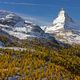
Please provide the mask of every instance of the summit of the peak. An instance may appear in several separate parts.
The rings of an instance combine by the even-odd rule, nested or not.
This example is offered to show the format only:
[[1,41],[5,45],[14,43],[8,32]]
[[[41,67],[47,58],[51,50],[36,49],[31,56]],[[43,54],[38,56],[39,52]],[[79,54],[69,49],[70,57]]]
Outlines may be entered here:
[[58,14],[58,17],[65,17],[67,13],[65,11],[62,7]]
[[[58,24],[56,23],[65,24],[69,22],[73,23],[74,22],[71,17],[70,18],[66,11],[62,8],[59,12],[59,13],[56,19],[53,20],[53,25]],[[63,26],[64,26],[64,25],[63,24]]]
[[60,12],[65,12],[64,8],[61,8]]
[[76,44],[80,43],[80,26],[77,22],[76,24],[76,21],[75,21],[68,15],[66,11],[62,8],[59,12],[59,13],[56,19],[53,20],[53,22],[52,26],[47,27],[45,30],[45,32],[55,36],[56,39],[62,42],[68,43],[71,44]]
[[61,8],[60,12],[59,10],[58,16],[54,19],[51,27],[46,28],[46,32],[51,32],[49,33],[59,30],[63,30],[72,29],[70,30],[74,29],[75,30],[76,29],[77,30],[79,25],[71,18],[63,8]]
[[63,9],[62,7],[60,11],[65,11],[64,7]]

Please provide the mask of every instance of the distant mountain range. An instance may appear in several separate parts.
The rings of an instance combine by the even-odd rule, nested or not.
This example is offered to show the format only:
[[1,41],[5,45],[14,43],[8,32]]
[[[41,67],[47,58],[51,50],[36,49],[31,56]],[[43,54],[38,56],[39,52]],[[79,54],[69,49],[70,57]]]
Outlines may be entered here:
[[52,26],[46,27],[44,30],[45,32],[51,34],[49,35],[55,36],[56,39],[62,42],[72,44],[80,44],[80,24],[76,23],[76,21],[75,21],[70,17],[69,16],[65,11],[66,10],[62,9],[61,10],[59,13],[57,18],[53,20],[53,22]]
[[[45,39],[57,42],[54,37],[52,37],[48,34],[43,31],[40,27],[41,26],[37,26],[39,25],[33,23],[29,21],[27,21],[15,14],[7,11],[0,10],[0,33],[1,35],[0,36],[4,35],[5,36],[9,36],[7,38],[10,40],[12,40],[11,36],[12,38],[12,36],[21,40],[29,39],[34,38],[41,39]],[[0,43],[3,45],[3,43],[1,42]],[[1,38],[0,42],[1,40],[2,40]]]
[[[4,44],[4,39],[7,39],[9,44],[9,42],[11,43],[15,41],[12,41],[16,39],[19,40],[23,40],[36,38],[41,40],[42,39],[49,40],[56,43],[63,43],[76,44],[80,44],[80,25],[77,23],[70,17],[68,15],[62,8],[61,10],[58,15],[58,16],[53,22],[52,26],[44,26],[44,30],[42,29],[41,28],[39,25],[35,24],[30,21],[27,20],[27,21],[23,19],[23,18],[19,16],[14,13],[2,10],[0,10],[0,45],[3,46]],[[6,38],[3,37],[7,36],[6,37]]]

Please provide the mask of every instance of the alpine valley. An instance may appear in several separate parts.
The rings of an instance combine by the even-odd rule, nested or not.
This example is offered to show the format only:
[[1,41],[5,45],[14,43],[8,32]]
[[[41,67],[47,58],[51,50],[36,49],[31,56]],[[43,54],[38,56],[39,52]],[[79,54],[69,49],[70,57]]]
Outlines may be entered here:
[[[44,27],[39,26],[39,25],[27,20],[26,20],[23,18],[14,13],[8,11],[2,10],[0,10],[0,80],[80,80],[80,25],[77,23],[71,18],[68,15],[63,9],[61,9],[57,18],[54,20],[52,25],[50,26],[45,27],[45,30],[40,28],[44,28]],[[23,5],[23,3],[11,3],[12,5],[14,4],[19,5]],[[28,5],[32,5],[34,4],[30,4]],[[39,5],[40,7],[39,3],[37,6]],[[7,4],[9,3],[4,3]],[[25,3],[24,5],[26,5]]]

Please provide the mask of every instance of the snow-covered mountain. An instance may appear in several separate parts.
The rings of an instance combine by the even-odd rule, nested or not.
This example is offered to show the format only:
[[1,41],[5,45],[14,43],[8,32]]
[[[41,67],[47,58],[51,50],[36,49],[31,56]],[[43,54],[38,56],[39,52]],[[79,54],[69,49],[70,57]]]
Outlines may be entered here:
[[51,34],[53,37],[53,34],[56,38],[56,39],[66,43],[75,44],[79,44],[80,42],[80,24],[76,23],[76,21],[75,21],[70,17],[68,15],[65,11],[66,10],[61,9],[61,11],[59,13],[57,18],[55,19],[54,20],[52,26],[47,27],[45,28],[45,32]]
[[[50,37],[48,33],[47,35],[40,27],[40,26],[37,25],[32,23],[33,22],[27,21],[26,21],[22,18],[15,14],[11,12],[0,10],[0,29],[2,32],[15,37],[21,39],[35,38],[41,38],[50,39],[48,40],[52,39],[51,35]],[[0,33],[1,35],[1,31]]]

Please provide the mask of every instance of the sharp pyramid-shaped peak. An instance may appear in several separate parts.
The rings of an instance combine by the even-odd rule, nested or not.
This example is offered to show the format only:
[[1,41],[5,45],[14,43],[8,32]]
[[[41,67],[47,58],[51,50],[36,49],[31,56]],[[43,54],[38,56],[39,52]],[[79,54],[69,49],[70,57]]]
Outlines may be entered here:
[[59,13],[57,18],[55,20],[54,18],[53,24],[45,29],[45,32],[51,34],[51,36],[54,35],[56,39],[62,42],[72,44],[79,44],[80,42],[80,25],[76,22],[74,20],[73,21],[71,17],[69,17],[65,10],[62,8]]
[[52,26],[46,28],[45,32],[52,33],[54,33],[56,31],[60,31],[71,30],[75,30],[76,29],[77,30],[79,25],[70,17],[68,15],[64,9],[62,8],[59,12],[59,13],[56,19],[53,20]]
[[62,7],[58,15],[58,17],[63,16],[65,16],[65,11]]
[[57,18],[53,21],[53,24],[59,23],[64,24],[67,22],[75,22],[71,19],[73,18],[70,18],[64,9],[62,8],[59,13]]

